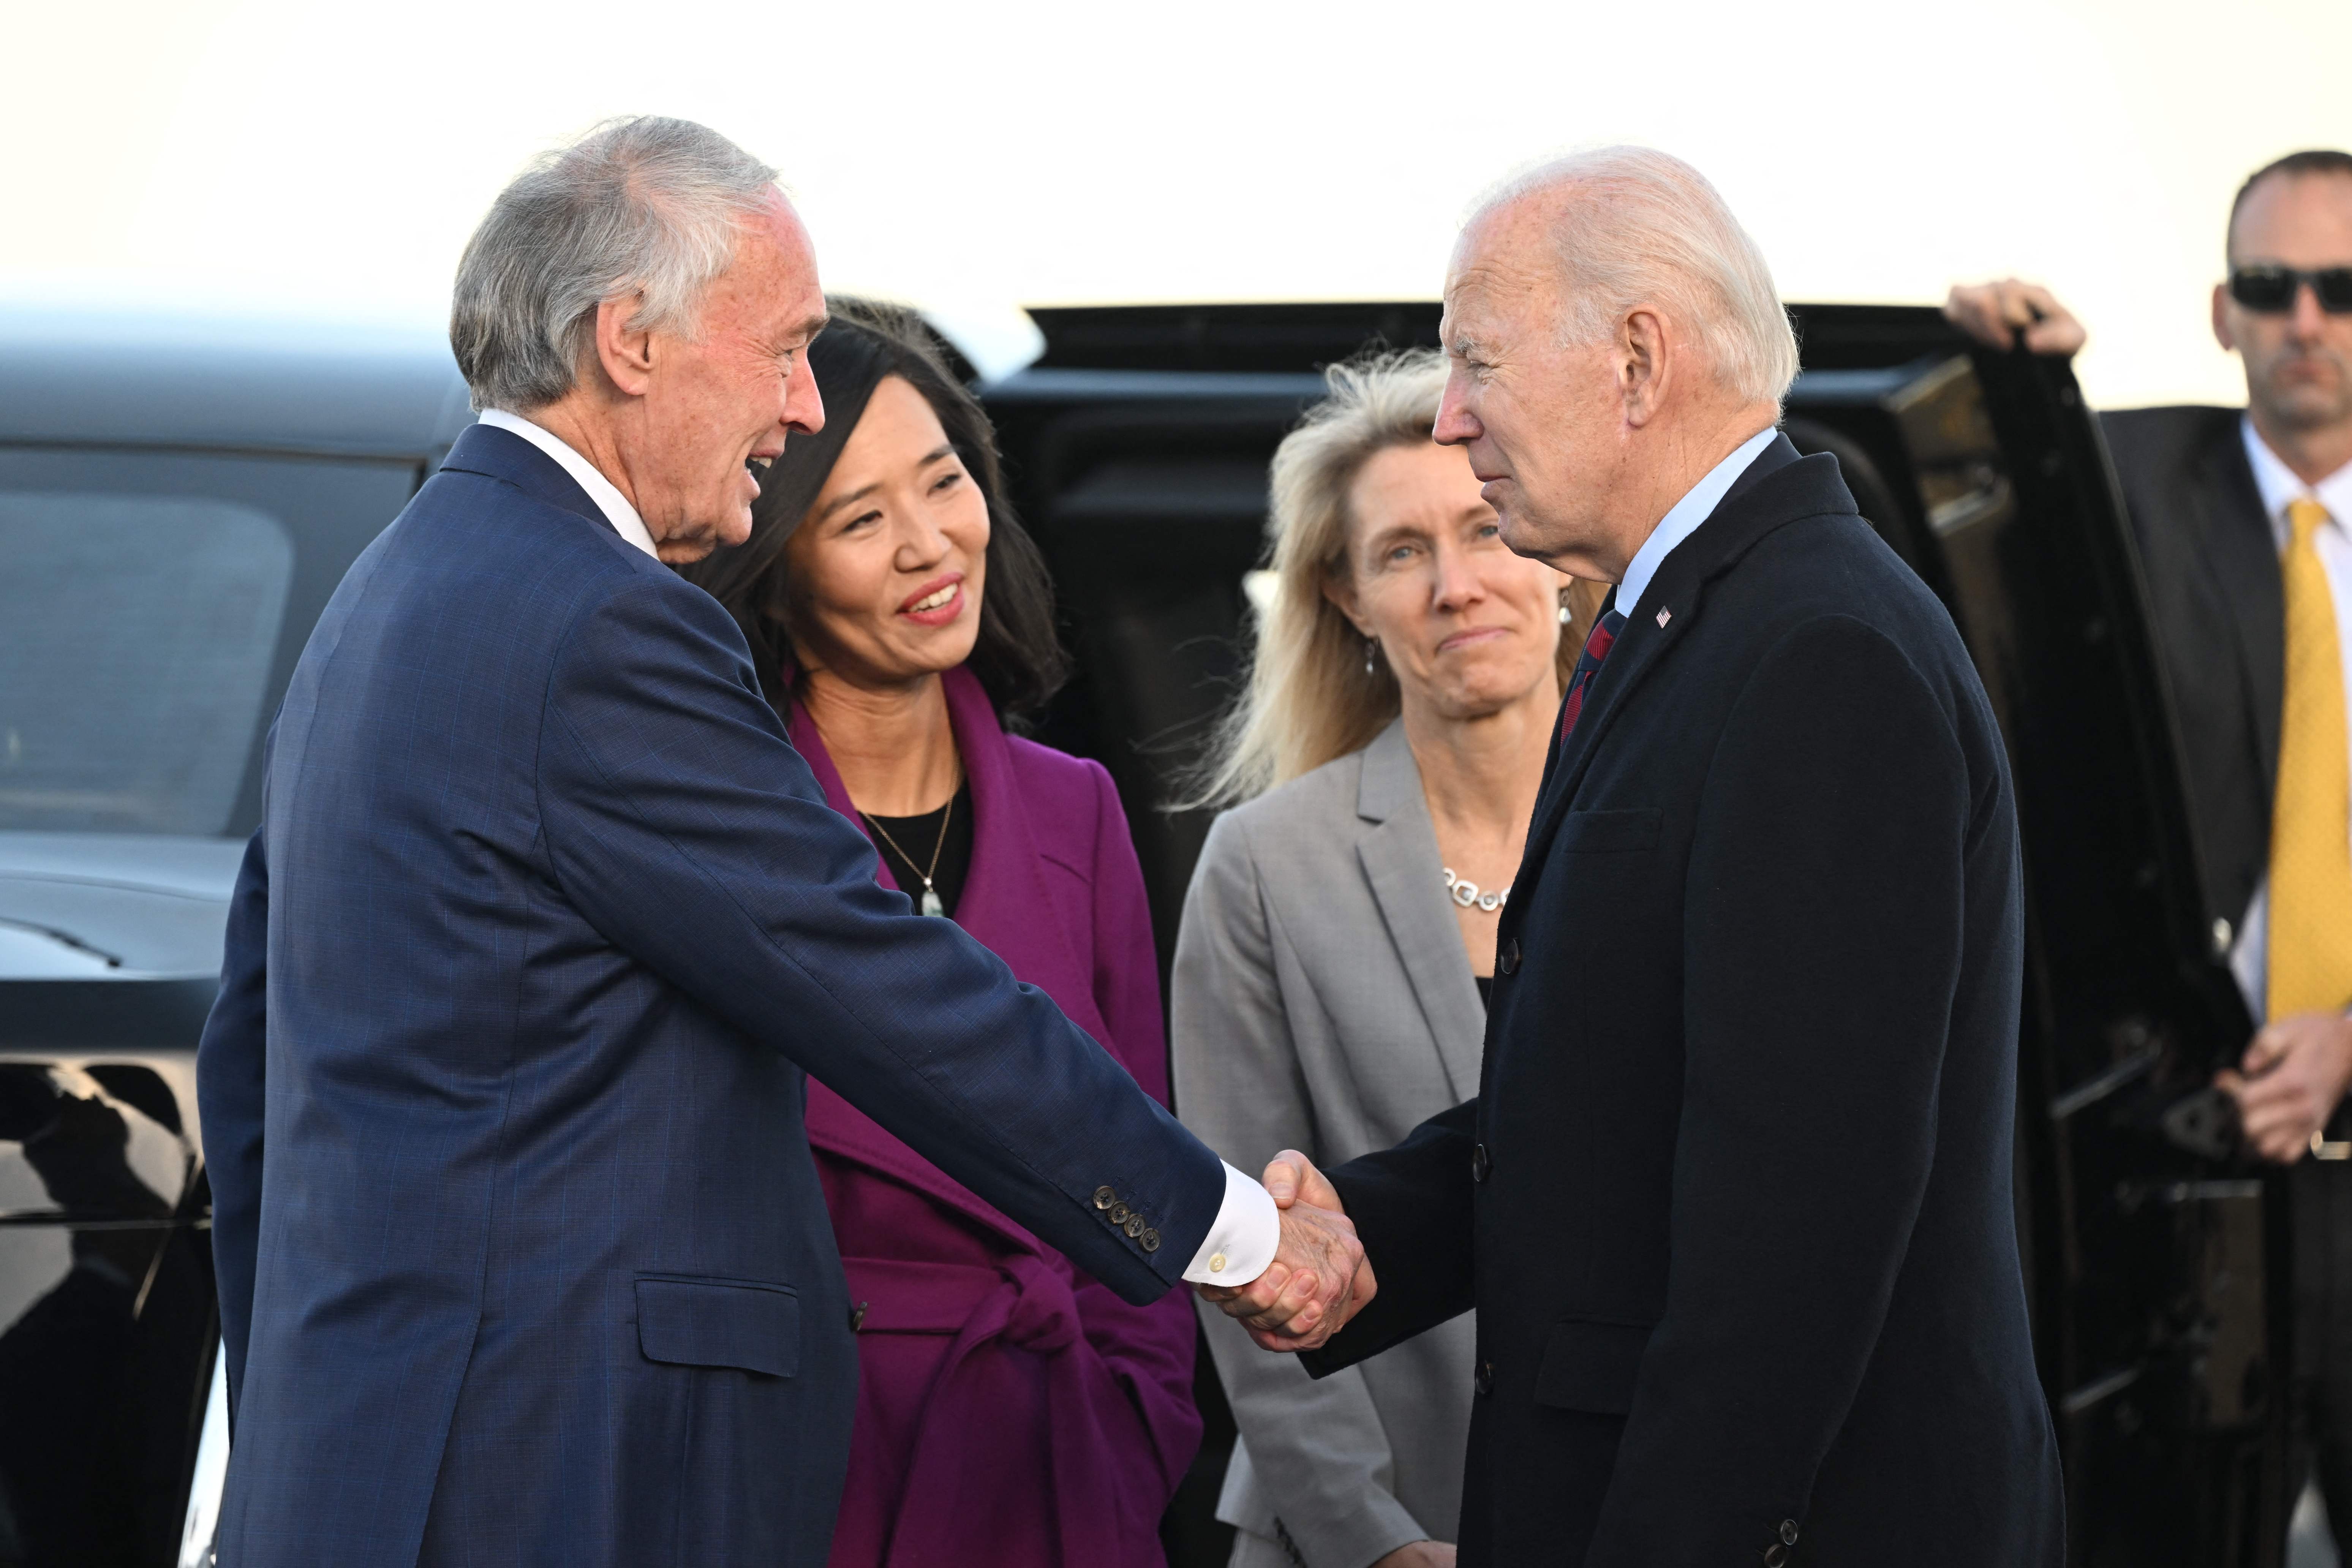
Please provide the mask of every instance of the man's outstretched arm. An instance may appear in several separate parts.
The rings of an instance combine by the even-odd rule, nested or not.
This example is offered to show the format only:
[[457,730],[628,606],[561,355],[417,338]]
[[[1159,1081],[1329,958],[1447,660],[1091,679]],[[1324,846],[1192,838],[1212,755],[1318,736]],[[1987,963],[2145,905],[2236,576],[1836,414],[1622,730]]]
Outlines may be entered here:
[[871,845],[828,805],[759,690],[738,628],[707,595],[673,578],[646,576],[583,613],[552,679],[540,746],[540,799],[550,868],[567,897],[607,938],[759,1043],[785,1055],[935,1163],[1132,1302],[1151,1301],[1223,1247],[1232,1278],[1272,1260],[1328,1306],[1345,1289],[1360,1251],[1346,1221],[1318,1212],[1276,1217],[1271,1203],[1172,1119],[1108,1053],[951,921],[919,917],[903,895],[877,886]]

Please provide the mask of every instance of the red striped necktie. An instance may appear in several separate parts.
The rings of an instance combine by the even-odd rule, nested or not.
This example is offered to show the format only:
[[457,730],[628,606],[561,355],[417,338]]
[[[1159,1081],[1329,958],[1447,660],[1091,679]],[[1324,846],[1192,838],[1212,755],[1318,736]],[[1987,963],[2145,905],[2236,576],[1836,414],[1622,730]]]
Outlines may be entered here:
[[1625,623],[1625,616],[1612,608],[1598,619],[1587,639],[1572,676],[1563,708],[1559,741],[1564,746],[1578,721],[1588,686],[1610,651]]

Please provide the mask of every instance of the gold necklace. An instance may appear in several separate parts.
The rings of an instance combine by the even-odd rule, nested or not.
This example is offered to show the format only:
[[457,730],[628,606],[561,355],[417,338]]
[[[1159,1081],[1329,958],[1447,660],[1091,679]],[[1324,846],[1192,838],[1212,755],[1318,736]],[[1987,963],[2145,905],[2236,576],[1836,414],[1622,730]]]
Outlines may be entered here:
[[[952,795],[942,814],[942,822],[929,868],[919,873],[925,888],[918,908],[921,915],[944,917],[947,911],[932,883],[942,852],[956,797]],[[911,869],[915,866],[912,858],[880,824],[874,816],[860,808],[859,815],[884,840]]]

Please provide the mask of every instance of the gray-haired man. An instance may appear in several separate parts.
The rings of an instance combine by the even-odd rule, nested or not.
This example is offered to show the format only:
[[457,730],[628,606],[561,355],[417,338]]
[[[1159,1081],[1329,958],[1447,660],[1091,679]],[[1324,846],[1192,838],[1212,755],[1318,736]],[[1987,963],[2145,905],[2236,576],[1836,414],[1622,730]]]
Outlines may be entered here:
[[[1385,1288],[1308,1362],[1334,1371],[1475,1306],[1479,1345],[1459,1553],[1464,1568],[1558,1562],[1601,1567],[2054,1568],[2064,1553],[2056,1447],[2030,1346],[2010,1185],[2022,938],[2016,826],[2001,742],[1978,677],[1944,608],[1861,520],[1832,457],[1801,458],[1773,426],[1798,363],[1790,327],[1759,251],[1698,172],[1659,153],[1624,147],[1575,156],[1504,188],[1463,230],[1448,276],[1444,334],[1452,371],[1434,436],[1466,448],[1512,550],[1618,585],[1569,688],[1557,745],[1502,921],[1480,1095],[1389,1149],[1321,1174],[1294,1153],[1277,1160],[1269,1184],[1354,1215]],[[1265,1323],[1283,1314],[1253,1285],[1226,1304]]]
[[698,125],[617,121],[549,159],[502,194],[460,264],[452,339],[484,418],[346,577],[300,658],[272,738],[263,814],[233,904],[222,990],[199,1053],[235,1438],[219,1539],[225,1564],[822,1563],[842,1479],[856,1365],[850,1307],[802,1124],[804,1068],[1131,1300],[1150,1300],[1179,1280],[1276,1276],[1310,1324],[1354,1289],[1360,1251],[1344,1221],[1289,1215],[1172,1122],[1111,1058],[950,921],[914,918],[787,743],[727,613],[660,564],[747,538],[758,467],[824,417],[802,353],[824,319],[809,240],[764,166]]

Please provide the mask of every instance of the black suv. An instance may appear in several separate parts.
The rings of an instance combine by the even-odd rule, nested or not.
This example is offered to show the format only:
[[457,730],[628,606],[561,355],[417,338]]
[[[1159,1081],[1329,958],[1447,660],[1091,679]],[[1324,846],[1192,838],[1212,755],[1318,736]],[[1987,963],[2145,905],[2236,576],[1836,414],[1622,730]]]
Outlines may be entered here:
[[[130,318],[0,318],[0,1564],[161,1564],[204,1560],[226,1447],[193,1062],[242,838],[258,819],[260,738],[312,623],[350,562],[431,471],[471,414],[446,347],[433,340]],[[2246,1039],[2249,1022],[2217,952],[2134,558],[2098,430],[2063,365],[1970,349],[1927,309],[1798,307],[1804,364],[1785,425],[1801,449],[1835,453],[1866,515],[1951,609],[1986,679],[2015,764],[2027,858],[2029,949],[2019,1117],[2019,1223],[2042,1367],[2067,1462],[2073,1556],[2079,1564],[2274,1565],[2286,1515],[2284,1189],[2242,1158],[2204,1084]],[[1334,362],[1371,342],[1433,342],[1437,309],[1423,303],[1035,310],[1047,347],[1032,366],[983,385],[1021,506],[1054,568],[1078,675],[1044,719],[1042,739],[1108,765],[1136,830],[1165,962],[1204,820],[1159,809],[1170,771],[1231,688],[1263,535],[1265,460]],[[1202,1358],[1209,1443],[1164,1531],[1179,1568],[1223,1563],[1226,1539],[1208,1515],[1232,1430]]]

